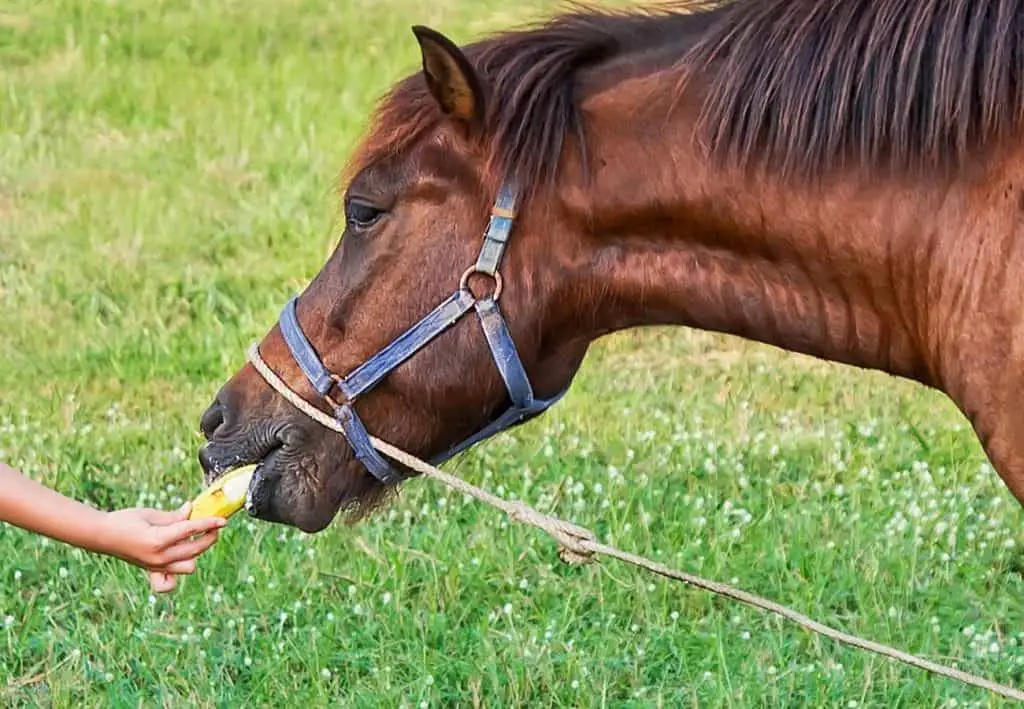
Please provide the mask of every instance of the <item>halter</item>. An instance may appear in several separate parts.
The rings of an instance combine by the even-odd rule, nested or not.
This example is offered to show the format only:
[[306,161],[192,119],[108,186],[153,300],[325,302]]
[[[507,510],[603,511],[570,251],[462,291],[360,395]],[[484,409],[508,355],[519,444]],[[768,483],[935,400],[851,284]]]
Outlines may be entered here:
[[[353,407],[354,401],[380,383],[386,376],[457,322],[474,308],[494,361],[512,403],[506,410],[475,433],[430,461],[438,465],[477,443],[539,415],[563,397],[568,388],[545,400],[536,398],[498,303],[504,285],[499,269],[515,220],[518,197],[515,187],[506,182],[499,190],[477,261],[462,274],[456,291],[418,322],[344,377],[330,373],[303,331],[296,315],[297,296],[290,300],[280,316],[279,327],[292,356],[318,394],[330,407],[356,457],[376,479],[385,484],[398,483],[403,477],[373,446],[366,428]],[[493,282],[493,292],[478,298],[469,290],[468,281],[473,274],[487,275]]]

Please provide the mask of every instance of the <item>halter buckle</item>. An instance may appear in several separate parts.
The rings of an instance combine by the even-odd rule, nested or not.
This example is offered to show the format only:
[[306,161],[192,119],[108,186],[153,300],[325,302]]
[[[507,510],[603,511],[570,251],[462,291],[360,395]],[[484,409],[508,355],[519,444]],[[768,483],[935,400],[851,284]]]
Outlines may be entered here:
[[[352,403],[342,387],[343,379],[338,375],[331,373],[330,377],[333,383],[332,387],[321,397],[335,410]],[[332,394],[336,391],[342,395],[342,400],[339,402]]]
[[494,301],[498,301],[503,289],[503,281],[500,273],[496,271],[492,272],[481,270],[476,264],[468,268],[462,275],[459,282],[459,289],[469,293],[478,301],[486,298],[487,296],[478,297],[469,287],[468,280],[475,274],[479,274],[490,278],[494,283],[494,288],[493,292],[489,297]]

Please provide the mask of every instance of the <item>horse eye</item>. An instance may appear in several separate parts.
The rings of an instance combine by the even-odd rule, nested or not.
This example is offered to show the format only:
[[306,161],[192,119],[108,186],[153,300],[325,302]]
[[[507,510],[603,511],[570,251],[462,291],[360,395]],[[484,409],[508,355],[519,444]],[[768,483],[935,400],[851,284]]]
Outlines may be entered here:
[[367,228],[371,226],[383,215],[384,211],[376,207],[362,202],[354,201],[349,201],[346,205],[345,213],[348,226],[360,229]]

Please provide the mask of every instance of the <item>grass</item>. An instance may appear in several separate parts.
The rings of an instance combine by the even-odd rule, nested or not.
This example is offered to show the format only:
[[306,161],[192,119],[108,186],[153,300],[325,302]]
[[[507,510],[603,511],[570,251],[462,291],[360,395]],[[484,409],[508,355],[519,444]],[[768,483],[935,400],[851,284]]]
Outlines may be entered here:
[[[175,505],[199,491],[197,418],[223,380],[242,363],[246,344],[265,333],[287,297],[316,272],[336,236],[336,176],[361,132],[374,99],[417,63],[410,23],[434,24],[462,41],[545,9],[549,4],[466,0],[335,1],[6,0],[0,26],[0,458],[72,496],[103,506]],[[422,481],[409,484],[396,504],[358,527],[338,525],[315,537],[238,518],[176,595],[153,599],[141,574],[115,560],[91,556],[5,526],[0,531],[0,702],[5,706],[559,706],[844,707],[1003,706],[982,692],[833,644],[751,610],[611,562],[583,568],[562,567],[547,539]],[[657,329],[614,336],[595,347],[569,397],[545,417],[479,448],[451,466],[466,478],[574,519],[617,545],[776,599],[834,626],[1018,686],[1024,684],[1022,511],[992,471],[964,420],[945,398],[908,383],[731,339],[683,330]]]

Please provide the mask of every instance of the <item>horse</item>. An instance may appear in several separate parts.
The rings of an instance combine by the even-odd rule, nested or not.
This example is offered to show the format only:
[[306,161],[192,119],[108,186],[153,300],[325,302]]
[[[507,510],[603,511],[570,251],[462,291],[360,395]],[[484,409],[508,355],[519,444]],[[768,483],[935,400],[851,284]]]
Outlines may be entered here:
[[340,513],[359,520],[414,474],[375,451],[370,435],[439,463],[507,428],[539,416],[565,393],[593,341],[615,331],[653,325],[674,325],[724,333],[854,367],[877,370],[940,391],[957,404],[1013,497],[1024,504],[1024,101],[1024,0],[731,0],[700,0],[648,9],[571,8],[543,21],[493,34],[461,47],[434,28],[412,27],[423,64],[384,94],[343,176],[344,231],[332,255],[257,344],[257,354],[291,392],[340,422],[343,433],[327,430],[299,411],[247,362],[222,386],[198,423],[205,440],[198,453],[207,483],[242,464],[258,463],[245,508],[255,518],[318,533]]

